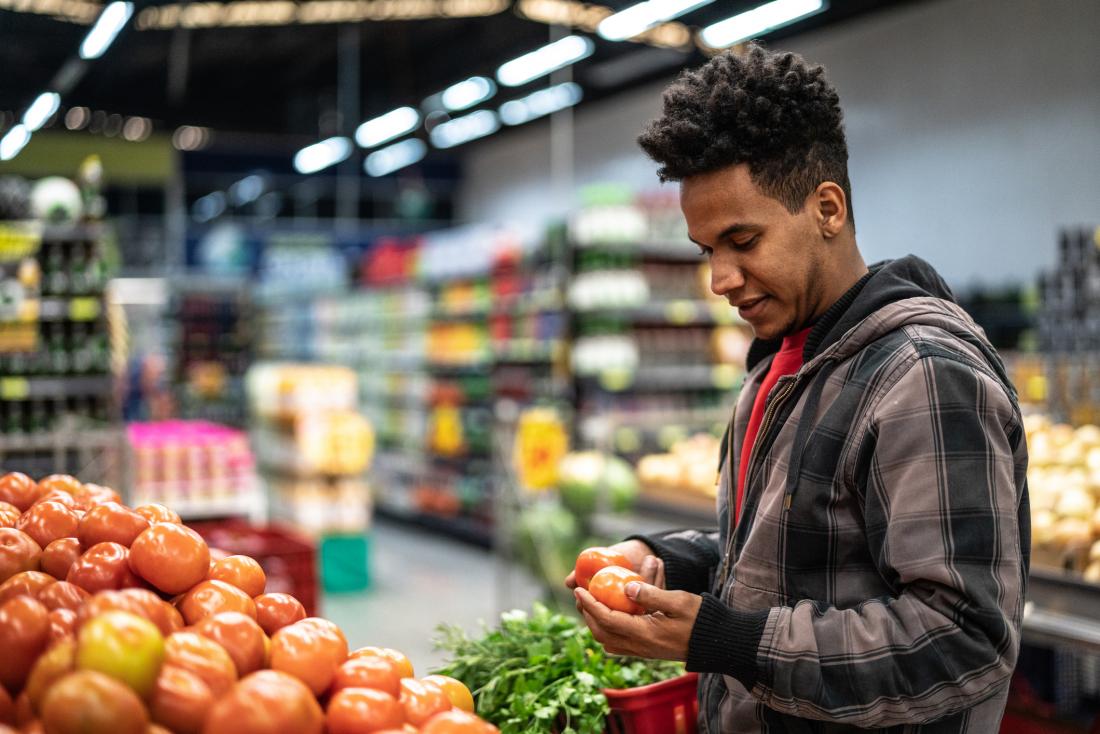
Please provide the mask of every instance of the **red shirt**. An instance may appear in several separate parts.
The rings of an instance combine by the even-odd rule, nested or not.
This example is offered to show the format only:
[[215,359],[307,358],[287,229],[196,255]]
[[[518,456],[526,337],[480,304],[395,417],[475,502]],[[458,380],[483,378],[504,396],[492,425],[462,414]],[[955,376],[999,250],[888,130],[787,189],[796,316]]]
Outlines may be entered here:
[[796,373],[803,363],[803,350],[811,329],[807,328],[797,333],[784,338],[780,350],[775,356],[756,396],[743,444],[740,459],[737,486],[734,522],[740,517],[744,487],[752,449],[763,419],[768,394],[782,376]]

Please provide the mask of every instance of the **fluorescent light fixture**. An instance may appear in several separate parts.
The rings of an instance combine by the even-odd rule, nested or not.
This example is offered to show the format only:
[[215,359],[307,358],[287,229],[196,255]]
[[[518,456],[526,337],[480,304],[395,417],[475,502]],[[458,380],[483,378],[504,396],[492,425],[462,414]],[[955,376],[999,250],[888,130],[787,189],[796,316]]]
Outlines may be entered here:
[[406,106],[391,111],[361,124],[355,134],[356,142],[362,147],[374,147],[412,131],[419,125],[420,119],[419,113],[416,109]]
[[704,43],[713,48],[725,48],[822,11],[828,6],[825,0],[774,0],[706,27],[699,34]]
[[230,199],[235,206],[242,206],[253,202],[260,198],[264,191],[265,185],[264,179],[260,175],[252,174],[236,182],[229,187],[228,191]]
[[580,86],[572,82],[568,82],[535,92],[520,99],[507,102],[499,108],[499,115],[502,122],[511,126],[519,125],[577,104],[584,94]]
[[116,0],[107,5],[100,14],[95,24],[86,36],[81,45],[79,53],[81,58],[86,60],[98,58],[103,55],[130,18],[134,9],[133,3],[123,0]]
[[337,164],[347,159],[351,155],[352,149],[351,141],[345,137],[333,137],[303,148],[295,155],[293,163],[296,170],[302,174],[311,174]]
[[57,111],[60,105],[60,95],[55,92],[44,92],[37,97],[23,115],[22,122],[30,132],[38,131]]
[[366,157],[364,165],[365,172],[372,177],[380,177],[411,165],[423,159],[427,151],[427,145],[418,138],[411,138],[373,152]]
[[449,121],[441,124],[432,129],[430,136],[432,144],[439,148],[450,148],[491,134],[499,129],[500,123],[495,113],[488,110],[482,110]]
[[196,200],[192,206],[192,215],[195,220],[201,222],[208,222],[222,215],[227,210],[227,197],[222,191],[215,191]]
[[512,60],[499,67],[496,74],[498,81],[506,86],[519,86],[583,59],[592,54],[594,50],[594,44],[591,39],[576,35],[571,35]]
[[496,85],[492,80],[482,76],[476,76],[450,86],[442,92],[441,99],[443,106],[450,111],[458,111],[470,108],[492,97],[496,91]]
[[29,141],[31,137],[31,132],[24,124],[20,123],[12,127],[4,136],[0,141],[0,161],[6,161],[11,160],[17,156]]
[[661,23],[671,20],[698,8],[709,4],[715,0],[649,0],[631,6],[608,17],[598,24],[597,33],[603,38],[613,41],[623,41],[634,37]]

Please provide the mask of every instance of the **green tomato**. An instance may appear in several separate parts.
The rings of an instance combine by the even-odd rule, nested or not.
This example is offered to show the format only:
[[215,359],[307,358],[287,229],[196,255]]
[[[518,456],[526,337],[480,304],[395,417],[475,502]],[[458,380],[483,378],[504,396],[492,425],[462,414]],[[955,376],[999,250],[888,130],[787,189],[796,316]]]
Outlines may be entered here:
[[165,655],[164,639],[158,628],[152,622],[128,612],[110,611],[95,617],[84,624],[79,633],[77,641],[76,664],[77,669],[94,670],[110,676],[126,684],[142,697],[147,696],[152,690]]

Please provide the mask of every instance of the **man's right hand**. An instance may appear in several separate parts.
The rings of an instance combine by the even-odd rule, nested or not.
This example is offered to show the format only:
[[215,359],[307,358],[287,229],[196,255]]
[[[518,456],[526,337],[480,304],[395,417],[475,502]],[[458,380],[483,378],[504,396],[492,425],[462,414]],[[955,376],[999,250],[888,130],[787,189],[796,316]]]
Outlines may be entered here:
[[[662,589],[666,588],[663,561],[654,554],[652,549],[645,543],[639,540],[631,539],[608,547],[612,550],[623,554],[630,562],[633,570],[641,575],[645,582]],[[565,579],[565,586],[571,590],[576,588],[575,572],[571,572]]]

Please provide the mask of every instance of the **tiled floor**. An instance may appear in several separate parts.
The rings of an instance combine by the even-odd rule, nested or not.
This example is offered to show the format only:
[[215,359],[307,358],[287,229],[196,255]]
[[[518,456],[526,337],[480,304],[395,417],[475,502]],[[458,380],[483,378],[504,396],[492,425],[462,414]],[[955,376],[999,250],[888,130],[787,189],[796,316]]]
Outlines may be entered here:
[[517,607],[528,608],[541,594],[539,587],[524,571],[504,567],[492,553],[427,532],[378,520],[371,534],[372,589],[362,594],[324,595],[322,614],[337,623],[344,631],[352,648],[368,645],[391,647],[404,652],[412,661],[418,675],[425,674],[443,662],[444,654],[432,648],[431,639],[437,624],[444,621],[458,624],[475,633],[481,620],[493,625],[501,612]]

